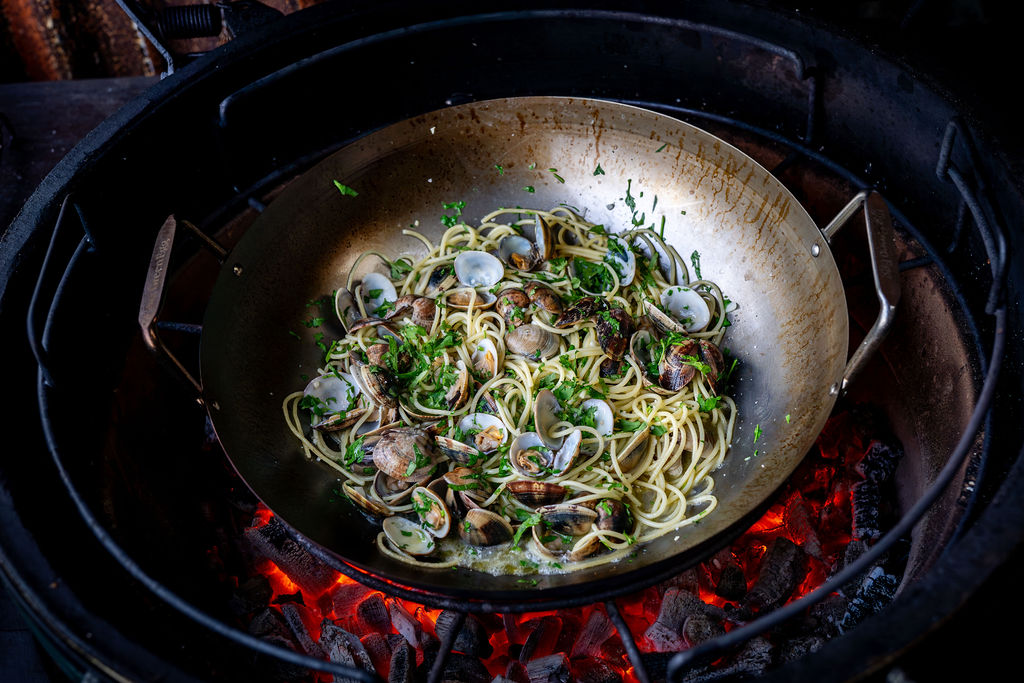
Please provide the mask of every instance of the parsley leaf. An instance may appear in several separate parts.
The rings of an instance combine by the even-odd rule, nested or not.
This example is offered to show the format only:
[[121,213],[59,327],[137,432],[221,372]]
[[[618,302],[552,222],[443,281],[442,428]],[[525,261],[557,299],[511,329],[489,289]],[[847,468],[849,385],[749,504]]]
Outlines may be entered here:
[[603,175],[605,175],[605,171],[604,171],[599,163],[598,163],[593,173],[594,176]]
[[348,186],[343,184],[336,180],[333,180],[334,184],[343,196],[358,196],[358,192],[352,188]]

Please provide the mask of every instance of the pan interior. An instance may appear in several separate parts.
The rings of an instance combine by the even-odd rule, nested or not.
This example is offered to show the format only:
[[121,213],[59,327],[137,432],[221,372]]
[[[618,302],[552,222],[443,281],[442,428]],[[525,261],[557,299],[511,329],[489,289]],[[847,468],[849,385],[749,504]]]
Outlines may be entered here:
[[[569,98],[531,97],[481,102],[444,109],[384,128],[337,152],[293,182],[260,216],[225,263],[206,313],[201,354],[204,391],[216,431],[232,463],[252,490],[285,522],[347,564],[419,589],[482,599],[552,595],[599,580],[671,565],[680,569],[748,516],[781,484],[812,445],[833,406],[828,387],[840,379],[847,356],[848,322],[842,287],[834,261],[814,223],[790,193],[755,161],[708,133],[664,115],[616,103]],[[307,303],[343,286],[353,261],[366,249],[416,259],[426,254],[423,245],[401,232],[412,224],[433,240],[442,234],[443,203],[465,201],[463,216],[470,224],[497,207],[575,207],[591,221],[625,231],[643,212],[645,225],[664,226],[665,239],[686,258],[699,251],[702,276],[717,282],[737,306],[723,346],[739,360],[732,385],[739,412],[734,442],[724,465],[714,475],[719,507],[703,521],[641,547],[633,558],[582,572],[538,577],[538,585],[466,571],[424,571],[381,557],[372,543],[379,529],[336,494],[341,483],[333,469],[307,460],[283,421],[282,398],[304,386],[302,375],[313,376],[324,358],[315,336],[322,331],[328,342],[338,329],[304,327],[311,315]],[[358,196],[340,194],[334,180],[358,191]]]

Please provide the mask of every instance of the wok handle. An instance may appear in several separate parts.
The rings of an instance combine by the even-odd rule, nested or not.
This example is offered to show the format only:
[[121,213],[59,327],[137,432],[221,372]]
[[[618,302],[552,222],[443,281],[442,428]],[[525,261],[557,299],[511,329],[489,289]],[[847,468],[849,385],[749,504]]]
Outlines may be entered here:
[[879,302],[879,313],[871,329],[849,359],[841,382],[830,387],[830,395],[845,394],[850,384],[864,367],[880,345],[892,327],[901,293],[895,235],[889,210],[885,201],[878,192],[871,190],[858,193],[821,232],[828,242],[859,210],[863,209],[868,244],[876,295]]
[[138,317],[138,321],[146,347],[159,359],[165,363],[196,392],[198,401],[202,403],[202,385],[162,341],[159,334],[159,314],[164,298],[168,267],[177,229],[177,221],[172,214],[166,220],[158,232],[147,275]]

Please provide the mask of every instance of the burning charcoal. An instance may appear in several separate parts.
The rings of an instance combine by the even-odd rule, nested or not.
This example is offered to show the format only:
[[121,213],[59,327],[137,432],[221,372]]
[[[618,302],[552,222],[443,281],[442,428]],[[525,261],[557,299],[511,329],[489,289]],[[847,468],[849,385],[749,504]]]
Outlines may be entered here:
[[844,536],[848,535],[852,526],[852,519],[850,505],[852,483],[847,477],[837,477],[833,483],[832,489],[827,501],[823,506],[820,515],[820,531],[825,536]]
[[874,567],[862,582],[854,598],[850,600],[847,612],[840,624],[841,630],[848,630],[865,619],[879,612],[883,608],[890,603],[894,596],[899,583],[898,578],[888,573],[881,567]]
[[[442,677],[443,681],[463,683],[490,683],[492,677],[486,667],[480,659],[453,651],[447,657]],[[424,667],[429,673],[429,667]],[[427,664],[426,658],[423,664]]]
[[393,600],[390,604],[389,608],[392,624],[397,631],[414,647],[422,647],[424,640],[424,632],[419,621],[411,614],[397,600]]
[[511,614],[502,614],[502,623],[507,637],[510,643],[515,644],[522,644],[525,640],[528,634],[524,633],[520,627],[515,615]]
[[[646,653],[641,653],[641,661],[648,675],[649,680],[654,681],[665,681],[667,678],[667,668],[669,663],[678,652],[654,652]],[[695,665],[690,671],[688,676],[690,676],[706,671],[707,667],[699,665]]]
[[[268,664],[272,669],[271,679],[282,681],[295,681],[304,680],[308,675],[308,670],[281,660],[275,657],[269,659]],[[274,646],[295,652],[300,650],[291,640],[275,635],[262,636],[262,640]]]
[[856,465],[855,471],[867,480],[875,484],[881,484],[887,481],[893,476],[903,453],[879,441],[873,441],[864,456]]
[[233,593],[229,606],[233,613],[237,616],[247,615],[266,607],[272,598],[273,590],[268,580],[265,576],[258,574],[241,583]]
[[410,644],[404,638],[403,641],[394,648],[390,662],[387,679],[388,683],[413,683],[414,679],[416,664],[416,657],[415,652]]
[[854,484],[852,494],[853,516],[853,538],[869,541],[874,541],[881,536],[880,523],[881,507],[881,494],[877,485],[870,481],[865,480]]
[[380,593],[373,593],[361,602],[360,602],[356,611],[360,621],[363,624],[369,629],[381,633],[386,633],[390,631],[391,627],[391,620],[387,605]]
[[799,637],[791,638],[784,642],[780,648],[780,661],[785,662],[796,661],[820,649],[825,644],[825,639],[820,636],[809,635]]
[[558,653],[535,659],[529,662],[526,667],[530,683],[568,683],[572,677],[569,662],[564,654]]
[[523,628],[532,628],[524,643],[519,657],[520,661],[526,662],[534,658],[552,654],[555,650],[555,645],[562,628],[562,622],[558,617],[547,616],[532,620],[523,624]]
[[822,547],[812,521],[813,516],[802,496],[798,492],[787,501],[783,516],[784,524],[792,535],[798,539],[802,539],[800,546],[807,554],[820,560],[823,559]]
[[658,585],[658,590],[662,594],[670,588],[675,588],[696,595],[699,591],[699,575],[696,567],[692,567],[665,581]]
[[746,579],[743,571],[729,547],[726,547],[714,555],[709,562],[713,575],[717,575],[717,581],[715,585],[715,594],[727,600],[739,601],[746,595],[747,587]]
[[724,629],[720,622],[713,620],[704,614],[699,613],[688,616],[682,627],[682,635],[686,642],[690,647],[694,647],[706,641],[714,638],[724,633]]
[[360,605],[367,599],[370,589],[361,584],[353,582],[343,582],[338,584],[329,592],[330,600],[329,607],[323,611],[332,611],[337,618],[342,619],[354,614],[358,614]]
[[581,659],[573,659],[572,664],[573,679],[578,683],[621,683],[623,679],[621,674],[615,667],[601,659],[593,657],[586,657]]
[[672,588],[665,592],[657,619],[647,630],[644,635],[652,649],[660,652],[675,651],[685,648],[685,643],[680,634],[686,618],[693,614],[705,614],[714,619],[723,620],[726,613],[719,608],[706,604],[695,595],[689,592]]
[[834,637],[840,633],[840,624],[847,609],[848,602],[847,598],[839,594],[832,594],[817,604],[811,607],[810,615],[818,621],[817,633],[825,637]]
[[374,664],[369,654],[357,636],[344,630],[325,619],[321,625],[321,631],[320,644],[330,661],[355,667],[371,672],[375,671]]
[[[472,615],[465,615],[465,619],[454,641],[453,647],[455,651],[478,657],[489,658],[493,653],[493,648],[490,644],[488,634],[478,619]],[[435,630],[437,637],[443,641],[461,616],[458,612],[446,610],[441,612],[436,621]]]
[[289,603],[282,606],[282,614],[289,628],[303,652],[313,657],[324,658],[325,653],[318,643],[311,626],[315,621],[308,609],[301,605],[294,603]]
[[515,683],[530,683],[526,665],[520,661],[512,660],[507,665],[504,678]]
[[762,675],[771,663],[772,655],[772,645],[766,638],[758,636],[753,638],[747,642],[731,664],[721,671],[725,676],[732,677],[743,675],[750,677],[756,677]]
[[379,633],[372,632],[359,639],[372,662],[375,670],[382,678],[387,678],[392,653],[390,644],[385,636]]
[[271,602],[271,604],[282,605],[288,603],[296,603],[304,605],[304,600],[302,590],[289,594],[281,594],[275,597]]
[[271,561],[304,591],[313,596],[318,596],[333,586],[337,581],[339,574],[314,558],[293,539],[284,525],[276,517],[272,517],[268,523],[260,527],[252,527],[245,530],[244,537],[257,554]]
[[602,645],[615,631],[615,627],[605,613],[599,609],[594,609],[580,633],[576,638],[571,650],[571,657],[598,657]]
[[255,636],[266,636],[273,635],[288,639],[292,638],[291,631],[280,612],[273,608],[267,607],[256,614],[249,623],[248,629],[249,633]]
[[800,548],[784,537],[778,537],[772,541],[762,561],[757,580],[751,588],[743,604],[744,612],[751,610],[759,612],[769,610],[781,604],[789,597],[805,575],[806,567],[806,556]]

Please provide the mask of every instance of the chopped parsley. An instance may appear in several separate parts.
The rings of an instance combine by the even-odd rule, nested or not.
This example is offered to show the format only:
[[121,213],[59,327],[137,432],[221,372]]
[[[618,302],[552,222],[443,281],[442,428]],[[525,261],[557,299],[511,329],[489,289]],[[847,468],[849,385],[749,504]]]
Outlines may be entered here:
[[358,192],[352,188],[334,179],[334,184],[343,196],[351,196],[353,197],[358,196]]
[[663,151],[667,146],[667,143],[663,143],[659,148],[655,150],[655,153],[659,153]]
[[559,175],[556,168],[549,168],[548,171],[551,172],[555,179],[559,182],[564,184],[565,182],[564,178]]
[[755,443],[759,440],[762,435],[762,431],[759,424],[756,424],[754,431],[754,437],[753,442]]
[[536,191],[535,190],[534,186],[528,185],[529,186],[525,186],[521,189],[529,193],[533,193]]
[[498,164],[494,164],[494,168],[498,171],[498,175],[503,177],[504,173],[504,168],[503,166]]
[[714,396],[709,398],[705,398],[697,394],[696,399],[698,405],[698,409],[702,412],[711,412],[717,408],[722,399],[722,396]]
[[696,277],[699,280],[703,279],[701,272],[701,266],[700,261],[701,257],[699,251],[694,250],[691,255],[691,262],[693,266]]
[[604,171],[599,163],[598,163],[593,173],[594,176],[603,175],[605,175],[605,171]]

